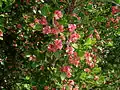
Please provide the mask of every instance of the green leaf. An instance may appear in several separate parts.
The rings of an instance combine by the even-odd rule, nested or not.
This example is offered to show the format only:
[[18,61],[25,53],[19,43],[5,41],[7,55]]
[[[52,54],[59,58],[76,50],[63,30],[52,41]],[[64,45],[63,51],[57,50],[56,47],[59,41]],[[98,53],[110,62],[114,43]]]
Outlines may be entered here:
[[101,72],[101,68],[99,67],[95,67],[97,68],[93,68],[92,73],[97,74]]
[[30,80],[30,77],[28,76],[27,75],[25,79],[27,80]]
[[90,31],[94,31],[94,28],[93,27],[89,27],[88,30]]
[[79,33],[81,37],[81,40],[84,36],[84,32],[80,31],[82,32],[79,32]]
[[78,44],[74,44],[76,43],[72,44],[72,46],[76,49],[78,49]]
[[94,38],[90,39],[92,38],[88,38],[85,43],[86,46],[90,46],[95,44],[96,43],[96,39]]
[[61,80],[64,80],[66,77],[65,73],[62,73],[60,76]]
[[3,40],[3,37],[0,37],[0,40]]
[[105,81],[105,77],[104,76],[100,76],[99,81],[99,83],[103,83]]
[[88,77],[87,75],[87,79],[93,79],[95,77],[93,75],[89,75]]
[[61,58],[60,57],[60,52],[58,51],[54,53],[54,55],[56,58],[57,59]]
[[36,82],[34,81],[32,81],[32,86],[35,86],[36,84]]
[[102,16],[98,16],[97,18],[96,16],[96,21],[99,22],[105,22],[106,20],[106,18]]
[[96,42],[96,38],[93,38],[92,40],[92,44],[93,46]]
[[61,19],[60,18],[59,23],[65,26],[69,25],[68,24],[68,22],[66,18],[65,17]]
[[0,16],[0,26],[4,24],[4,16]]
[[31,53],[29,52],[25,52],[24,55],[25,53],[25,57],[30,57]]
[[30,84],[23,84],[24,88],[27,88],[25,89],[30,90]]
[[111,42],[113,41],[109,42],[108,41],[107,46],[113,46],[113,42]]
[[80,79],[85,80],[87,76],[87,73],[83,72],[82,74],[81,72]]
[[92,10],[90,9],[92,9],[92,5],[88,5],[87,8],[88,9]]
[[34,68],[36,68],[38,66],[36,62],[32,62],[32,63],[31,67]]
[[42,8],[41,10],[41,14],[44,16],[48,16],[50,12],[50,6],[47,4],[45,4]]
[[39,30],[41,30],[42,29],[42,25],[38,24],[36,24],[34,28],[34,29]]
[[120,30],[118,28],[118,32],[115,34],[120,35]]
[[59,88],[63,86],[58,82],[56,84],[58,89]]
[[85,56],[84,55],[84,51],[78,50],[78,55],[81,57]]
[[70,90],[70,88],[67,84],[66,89],[66,90]]
[[85,16],[82,21],[83,24],[87,24],[91,21],[88,20],[90,19],[89,16]]
[[3,0],[1,1],[7,2],[7,0]]
[[91,45],[92,43],[92,42],[91,38],[88,38],[85,43],[85,45]]
[[4,62],[1,62],[1,65],[4,65]]
[[76,24],[77,23],[81,21],[77,21],[79,20],[75,17],[72,17],[72,19],[71,17],[72,23]]
[[116,3],[120,4],[120,0],[115,0],[116,2]]
[[2,6],[2,1],[0,0],[0,9]]
[[78,16],[83,17],[85,15],[81,12],[79,12]]

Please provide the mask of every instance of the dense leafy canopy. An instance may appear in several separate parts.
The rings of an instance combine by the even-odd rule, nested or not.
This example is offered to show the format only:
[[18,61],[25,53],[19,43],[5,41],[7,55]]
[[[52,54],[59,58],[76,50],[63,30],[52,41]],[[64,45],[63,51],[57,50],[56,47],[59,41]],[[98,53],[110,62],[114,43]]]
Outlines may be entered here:
[[108,0],[1,0],[0,3],[0,89],[5,90],[52,90],[78,90],[105,89],[109,90],[119,89],[120,83],[119,84],[120,76],[119,78],[120,58],[120,7],[119,9],[120,0],[114,0],[116,1]]

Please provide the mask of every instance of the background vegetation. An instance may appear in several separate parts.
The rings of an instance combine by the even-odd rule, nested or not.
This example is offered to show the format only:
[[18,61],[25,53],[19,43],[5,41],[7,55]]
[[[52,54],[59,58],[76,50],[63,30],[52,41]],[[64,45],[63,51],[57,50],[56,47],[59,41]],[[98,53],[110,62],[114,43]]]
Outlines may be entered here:
[[112,90],[120,90],[120,75],[119,77],[120,71],[119,72],[120,66],[120,0],[114,0],[116,1],[108,0],[43,0],[1,0],[0,3],[0,89],[3,90],[105,90],[103,89]]

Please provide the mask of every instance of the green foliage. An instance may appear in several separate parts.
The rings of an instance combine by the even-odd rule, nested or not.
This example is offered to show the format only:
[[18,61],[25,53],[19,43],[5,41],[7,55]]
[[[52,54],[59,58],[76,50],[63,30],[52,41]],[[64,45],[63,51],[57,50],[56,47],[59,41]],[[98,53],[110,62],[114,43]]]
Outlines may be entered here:
[[[96,90],[101,89],[116,89],[116,87],[119,87],[119,67],[120,69],[119,60],[119,50],[120,45],[119,43],[120,37],[119,39],[120,31],[120,23],[119,12],[114,12],[116,11],[111,10],[112,6],[112,1],[104,0],[77,1],[77,0],[73,1],[67,0],[62,1],[54,0],[50,1],[46,0],[42,1],[36,0],[4,0],[0,0],[0,73],[0,89],[11,90],[32,90],[30,89],[37,90],[35,89],[42,90],[45,88],[50,88],[45,90],[51,90],[55,87],[55,90],[59,89],[66,88],[66,90],[70,90],[70,86],[74,86],[72,89],[80,88],[77,90],[92,89]],[[70,24],[73,29],[76,29],[70,32]],[[120,1],[118,0],[115,2],[120,4]],[[71,46],[73,48],[68,49],[66,49]],[[63,43],[59,43],[58,39]],[[116,9],[119,9],[118,5]],[[54,51],[51,51],[51,47]],[[45,32],[44,30],[49,30]]]
[[120,0],[115,0],[116,2],[116,3],[120,4]]

